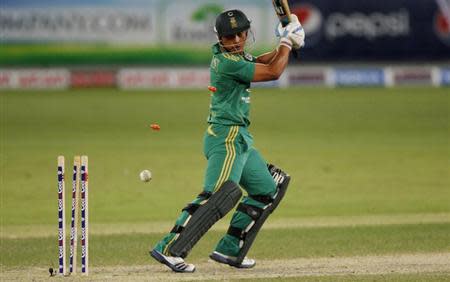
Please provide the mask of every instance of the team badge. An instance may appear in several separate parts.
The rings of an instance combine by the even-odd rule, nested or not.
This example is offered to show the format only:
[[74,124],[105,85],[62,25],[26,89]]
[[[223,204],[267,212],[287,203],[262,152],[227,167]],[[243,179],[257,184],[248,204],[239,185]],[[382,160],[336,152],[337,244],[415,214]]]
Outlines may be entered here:
[[230,21],[231,28],[237,28],[238,26],[237,22],[235,18],[236,17],[232,17],[231,16]]
[[253,61],[253,56],[252,55],[248,53],[244,53],[244,58],[248,61]]

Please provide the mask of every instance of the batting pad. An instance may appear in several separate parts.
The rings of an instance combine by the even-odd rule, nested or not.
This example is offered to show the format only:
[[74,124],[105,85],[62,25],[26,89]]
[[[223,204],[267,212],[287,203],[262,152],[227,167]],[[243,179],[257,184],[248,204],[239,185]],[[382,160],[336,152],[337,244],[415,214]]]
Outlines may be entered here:
[[208,201],[197,209],[193,214],[175,242],[169,247],[169,253],[173,256],[185,258],[193,247],[200,239],[216,222],[227,214],[235,206],[242,196],[242,193],[238,185],[232,181],[226,181],[221,186],[218,191],[211,196]]
[[277,207],[283,198],[285,194],[289,184],[291,177],[280,169],[272,165],[269,165],[269,170],[277,185],[277,191],[272,200],[272,203],[269,204],[263,209],[262,213],[258,213],[258,218],[254,219],[253,226],[251,223],[249,226],[250,230],[243,230],[243,234],[241,234],[241,243],[243,240],[243,244],[236,259],[232,264],[234,266],[240,266],[253,243],[259,231],[264,223],[268,217]]

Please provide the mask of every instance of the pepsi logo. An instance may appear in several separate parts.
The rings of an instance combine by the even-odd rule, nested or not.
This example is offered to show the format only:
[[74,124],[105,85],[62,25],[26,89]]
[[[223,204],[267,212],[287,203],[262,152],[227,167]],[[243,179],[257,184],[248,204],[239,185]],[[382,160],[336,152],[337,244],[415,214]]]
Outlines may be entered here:
[[304,28],[307,35],[315,33],[319,31],[323,23],[323,19],[322,15],[318,9],[314,6],[310,4],[300,4],[292,7],[292,11],[299,19],[301,23]]
[[445,44],[450,45],[450,20],[446,18],[446,17],[441,11],[437,11],[434,18],[434,28],[437,35]]
[[316,46],[319,42],[322,36],[321,30],[323,25],[324,20],[322,15],[318,8],[308,3],[301,3],[303,4],[294,5],[290,11],[297,16],[303,27],[306,35],[305,44],[304,48],[310,48]]

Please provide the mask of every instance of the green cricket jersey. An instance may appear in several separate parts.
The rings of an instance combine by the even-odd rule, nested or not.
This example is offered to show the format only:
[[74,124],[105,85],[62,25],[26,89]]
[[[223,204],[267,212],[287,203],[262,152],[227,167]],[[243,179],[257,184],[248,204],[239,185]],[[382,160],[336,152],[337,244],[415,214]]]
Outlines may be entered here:
[[255,67],[255,58],[246,52],[244,55],[233,54],[227,53],[222,51],[218,43],[212,46],[213,56],[210,67],[210,84],[218,89],[212,95],[208,120],[209,123],[225,125],[238,125],[247,127],[250,123],[249,117],[250,101],[250,85],[254,75]]

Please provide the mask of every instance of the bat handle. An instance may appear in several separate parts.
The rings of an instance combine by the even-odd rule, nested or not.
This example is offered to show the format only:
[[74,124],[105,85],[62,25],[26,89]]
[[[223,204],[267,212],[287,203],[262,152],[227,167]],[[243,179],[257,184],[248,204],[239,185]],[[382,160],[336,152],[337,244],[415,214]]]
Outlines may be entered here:
[[290,18],[287,14],[286,16],[280,17],[279,19],[282,26],[282,27],[286,27],[290,22]]

